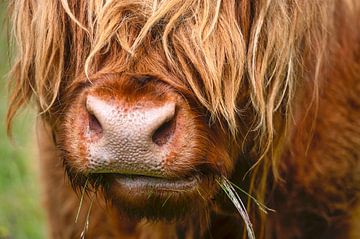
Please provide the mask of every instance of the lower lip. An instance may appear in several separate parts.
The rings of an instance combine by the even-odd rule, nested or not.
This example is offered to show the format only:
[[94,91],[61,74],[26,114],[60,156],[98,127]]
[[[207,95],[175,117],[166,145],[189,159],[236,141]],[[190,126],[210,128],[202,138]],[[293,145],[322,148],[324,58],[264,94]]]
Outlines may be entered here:
[[134,189],[143,190],[150,189],[154,190],[175,191],[190,191],[196,188],[199,184],[199,180],[197,177],[179,178],[170,179],[166,178],[152,177],[146,176],[130,175],[132,176],[124,175],[117,175],[115,181],[123,186],[129,189]]

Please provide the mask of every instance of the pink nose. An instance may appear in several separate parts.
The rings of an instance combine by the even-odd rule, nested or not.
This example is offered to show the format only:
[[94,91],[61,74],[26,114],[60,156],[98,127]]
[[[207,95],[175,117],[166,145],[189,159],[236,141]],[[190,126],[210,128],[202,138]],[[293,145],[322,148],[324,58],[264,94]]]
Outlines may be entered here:
[[86,101],[86,108],[89,114],[89,120],[88,135],[96,137],[88,144],[89,162],[89,169],[93,172],[110,172],[128,174],[136,174],[152,176],[160,176],[164,174],[164,165],[170,146],[172,137],[175,131],[175,103],[170,102],[157,106],[144,106],[144,104],[140,104],[130,107],[124,104],[109,102],[103,100],[96,96],[88,95]]

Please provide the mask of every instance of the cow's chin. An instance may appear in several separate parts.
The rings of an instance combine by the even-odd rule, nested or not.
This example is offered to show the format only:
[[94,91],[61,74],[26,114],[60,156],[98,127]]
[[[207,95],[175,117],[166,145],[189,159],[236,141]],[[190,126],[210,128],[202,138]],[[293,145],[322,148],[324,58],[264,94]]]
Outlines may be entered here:
[[168,221],[179,220],[186,220],[190,214],[192,216],[202,214],[206,211],[208,206],[211,201],[212,195],[216,191],[216,186],[212,177],[206,177],[197,175],[181,178],[165,178],[137,175],[108,174],[102,177],[105,182],[104,193],[109,202],[121,212],[131,218],[135,219],[164,220]]

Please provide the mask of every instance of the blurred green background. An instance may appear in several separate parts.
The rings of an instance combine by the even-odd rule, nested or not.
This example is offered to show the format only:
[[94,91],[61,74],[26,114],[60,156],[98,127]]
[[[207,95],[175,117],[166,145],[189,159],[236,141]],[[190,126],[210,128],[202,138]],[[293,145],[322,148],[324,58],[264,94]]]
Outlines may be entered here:
[[0,1],[0,124],[0,224],[0,239],[28,239],[45,238],[44,213],[42,206],[41,208],[40,187],[38,169],[38,162],[36,158],[36,138],[33,124],[35,116],[31,113],[31,109],[27,109],[18,116],[15,123],[13,131],[14,136],[12,142],[7,138],[5,128],[5,117],[7,105],[7,83],[6,74],[9,69],[10,60],[7,39],[6,18],[6,5],[5,1]]

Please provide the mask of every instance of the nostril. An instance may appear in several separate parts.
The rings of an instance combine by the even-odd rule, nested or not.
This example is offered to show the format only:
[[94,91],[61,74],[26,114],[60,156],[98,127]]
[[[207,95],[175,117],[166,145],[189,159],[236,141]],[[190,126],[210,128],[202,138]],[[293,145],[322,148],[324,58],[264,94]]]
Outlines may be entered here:
[[[112,101],[110,102],[93,95],[88,95],[85,103],[85,107],[87,114],[87,132],[91,139],[97,140],[103,137],[108,140],[113,141],[115,137],[122,140],[124,138],[132,144],[136,144],[138,142],[152,142],[159,146],[166,144],[171,138],[175,131],[176,123],[176,104],[173,102],[168,102],[165,104],[158,106],[147,107],[146,104],[141,107],[137,107],[120,101]],[[148,145],[143,145],[143,147],[149,147],[154,144],[150,144]]]
[[100,122],[101,122],[99,118],[98,119],[99,114],[101,118],[101,111],[100,111],[97,109],[102,107],[97,106],[98,104],[98,102],[95,97],[89,96],[87,98],[85,107],[88,115],[88,127],[90,135],[90,136],[94,137],[93,136],[97,137],[97,138],[102,136],[103,132],[103,128]]
[[176,119],[174,116],[172,119],[168,121],[163,123],[154,133],[152,137],[152,141],[159,146],[161,146],[165,144],[169,141],[171,137],[174,133],[176,128]]
[[89,117],[88,116],[89,120],[89,127],[90,133],[95,134],[93,135],[101,136],[101,135],[103,131],[103,129],[99,121],[96,117],[96,116],[90,113],[88,113]]

